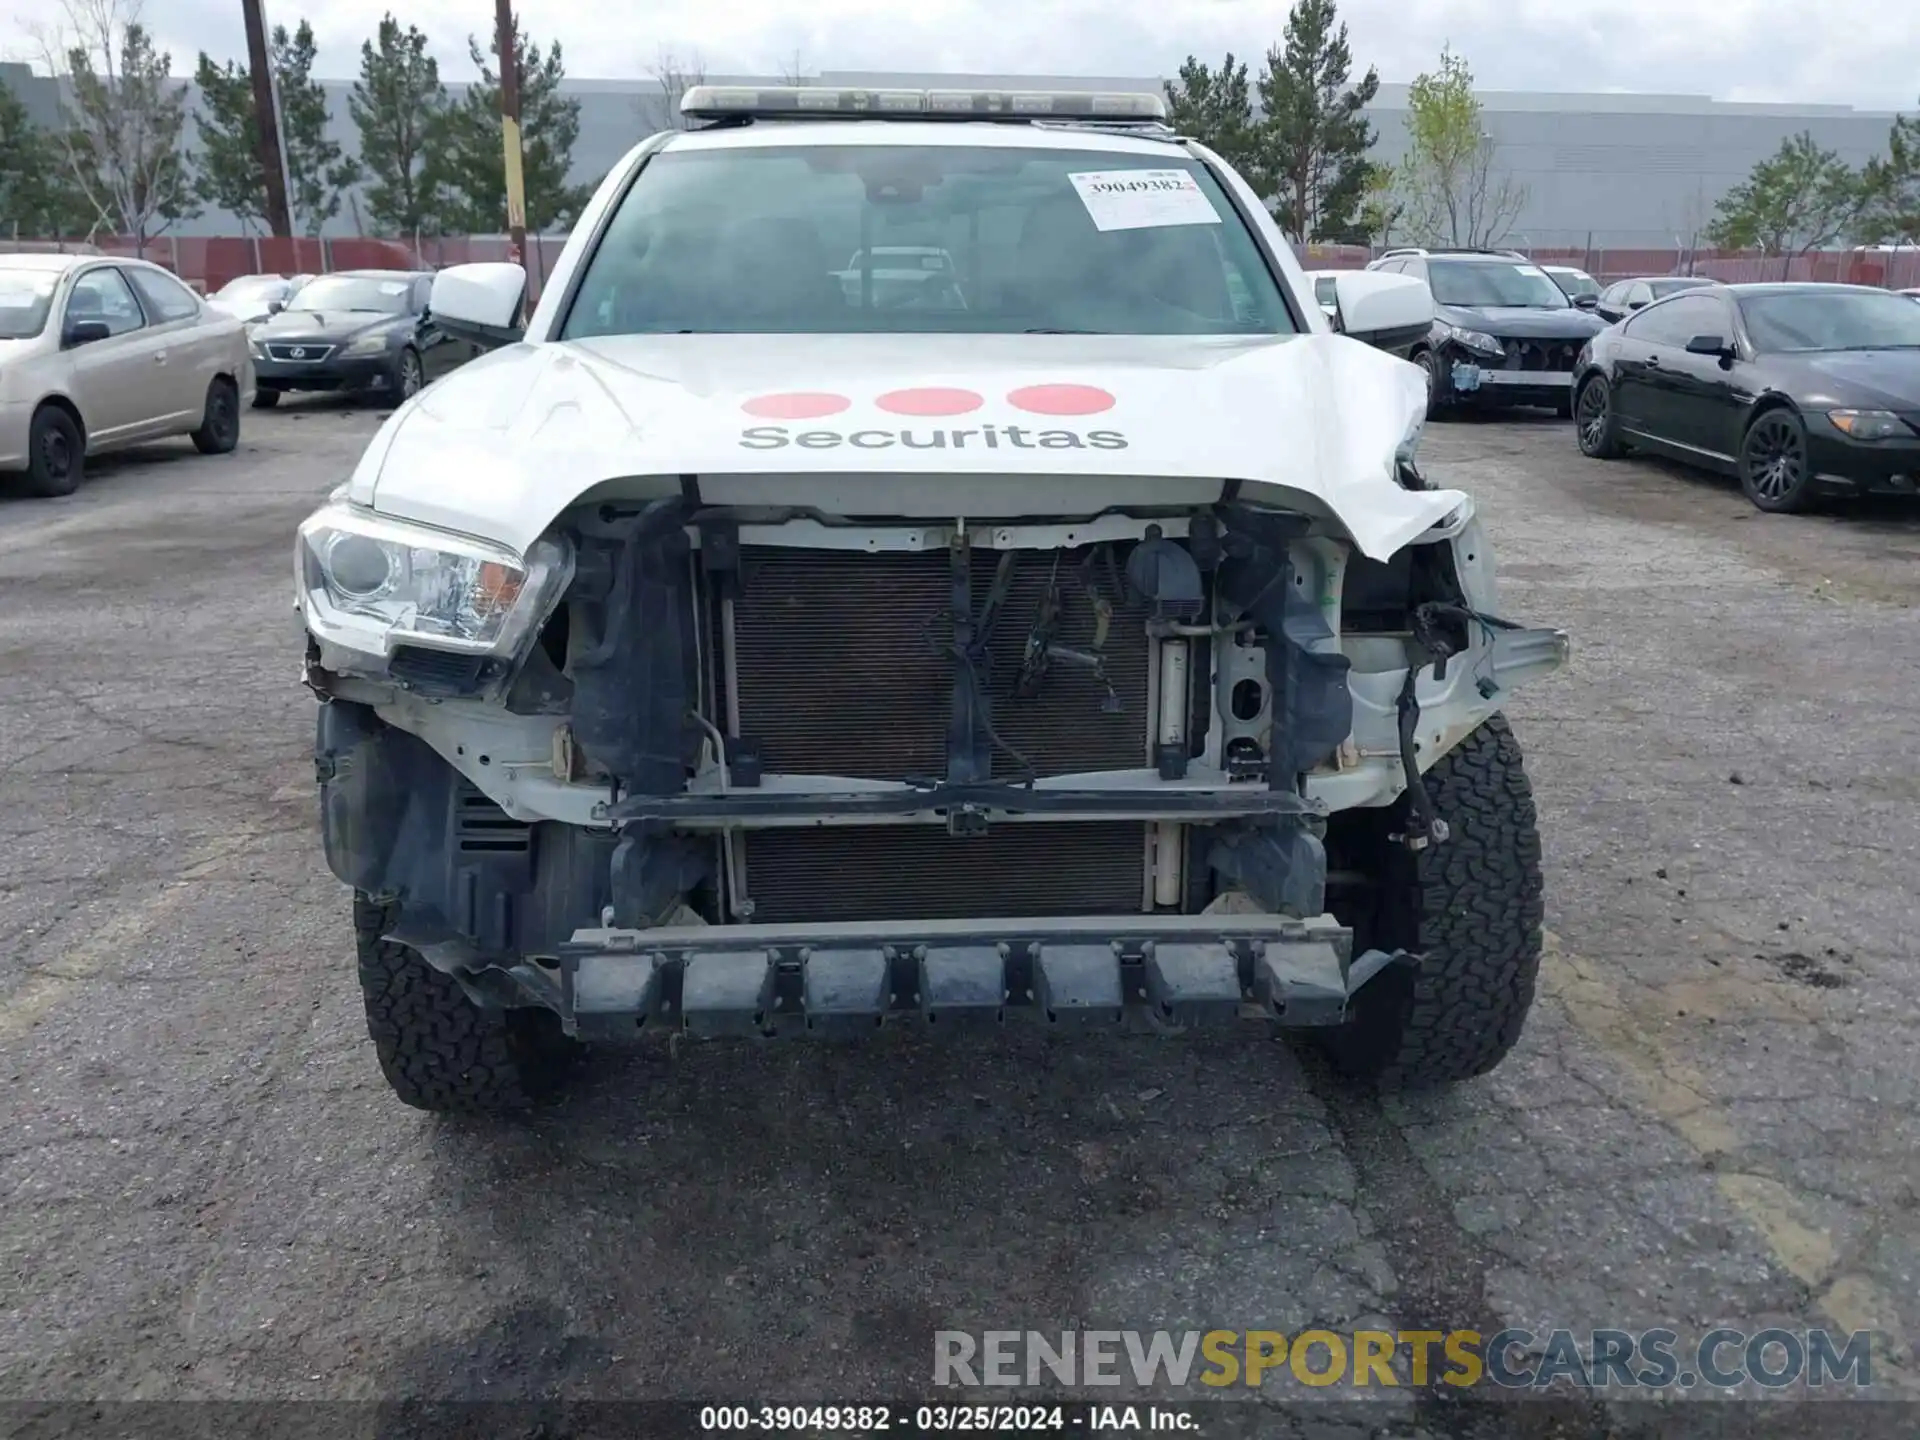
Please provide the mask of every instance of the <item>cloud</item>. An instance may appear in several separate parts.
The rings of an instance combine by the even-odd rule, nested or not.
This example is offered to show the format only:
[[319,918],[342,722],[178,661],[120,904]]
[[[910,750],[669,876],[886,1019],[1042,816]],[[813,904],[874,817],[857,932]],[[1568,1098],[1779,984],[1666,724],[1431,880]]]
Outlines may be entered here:
[[[1384,82],[1404,82],[1431,65],[1445,43],[1469,60],[1481,89],[1709,94],[1724,100],[1843,104],[1868,109],[1913,109],[1920,100],[1920,6],[1887,6],[1877,0],[1828,0],[1812,18],[1801,0],[1618,0],[1596,10],[1546,0],[1346,0],[1341,9],[1358,67],[1375,66]],[[640,0],[618,7],[591,0],[544,0],[522,10],[537,39],[559,38],[575,77],[643,79],[663,52],[699,57],[710,73],[779,73],[798,55],[807,70],[875,70],[1114,76],[1170,75],[1189,52],[1211,62],[1230,50],[1254,63],[1281,37],[1288,7],[1283,0],[731,0]],[[244,53],[239,7],[228,0],[148,0],[146,19],[183,74],[201,49],[223,59]],[[322,75],[343,79],[357,71],[359,46],[389,6],[380,0],[334,0],[314,9]],[[416,0],[396,10],[428,33],[450,81],[471,76],[464,37],[487,24],[488,9],[472,0]],[[0,49],[24,55],[26,18],[0,26]],[[298,12],[288,6],[272,18],[288,23]]]

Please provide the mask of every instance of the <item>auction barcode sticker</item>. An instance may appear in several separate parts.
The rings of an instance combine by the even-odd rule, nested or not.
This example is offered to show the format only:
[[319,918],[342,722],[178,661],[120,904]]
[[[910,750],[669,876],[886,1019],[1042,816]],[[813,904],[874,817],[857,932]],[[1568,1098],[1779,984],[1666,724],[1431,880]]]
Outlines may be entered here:
[[1098,231],[1109,231],[1170,226],[1220,223],[1221,217],[1190,171],[1175,169],[1154,170],[1134,169],[1068,174]]

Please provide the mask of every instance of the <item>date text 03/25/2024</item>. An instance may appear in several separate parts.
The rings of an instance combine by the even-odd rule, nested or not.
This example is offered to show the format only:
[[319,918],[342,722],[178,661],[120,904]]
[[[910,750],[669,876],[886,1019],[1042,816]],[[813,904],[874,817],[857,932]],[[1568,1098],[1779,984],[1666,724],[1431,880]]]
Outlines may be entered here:
[[699,1415],[699,1429],[706,1433],[799,1432],[810,1434],[837,1432],[850,1435],[967,1433],[997,1435],[1024,1432],[1199,1432],[1199,1418],[1187,1408],[1165,1405],[1075,1403],[1047,1405],[848,1405],[702,1406]]

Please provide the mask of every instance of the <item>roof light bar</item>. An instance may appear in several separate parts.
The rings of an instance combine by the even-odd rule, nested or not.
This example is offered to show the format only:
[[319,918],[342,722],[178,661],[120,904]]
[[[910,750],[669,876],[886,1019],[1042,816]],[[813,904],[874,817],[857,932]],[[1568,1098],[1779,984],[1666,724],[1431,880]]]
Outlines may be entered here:
[[1042,119],[1110,122],[1165,123],[1168,111],[1162,97],[1148,93],[1049,91],[997,91],[841,88],[804,86],[749,87],[704,85],[689,87],[680,104],[681,113],[688,118],[713,120],[746,118],[873,119],[900,118],[961,119]]

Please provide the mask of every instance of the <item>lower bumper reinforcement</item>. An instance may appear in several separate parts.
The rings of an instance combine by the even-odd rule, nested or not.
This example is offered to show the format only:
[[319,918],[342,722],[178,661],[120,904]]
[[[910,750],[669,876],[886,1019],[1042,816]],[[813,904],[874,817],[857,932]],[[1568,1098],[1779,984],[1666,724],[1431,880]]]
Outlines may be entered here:
[[1304,922],[1270,915],[1121,916],[1064,919],[845,924],[832,926],[753,925],[642,930],[581,930],[561,949],[557,971],[524,964],[511,971],[523,998],[556,1010],[567,1032],[586,1040],[624,1041],[666,1031],[695,1036],[861,1038],[888,1024],[943,1031],[997,1026],[1019,1017],[1057,1028],[1099,1031],[1135,1024],[1159,1029],[1252,1020],[1292,1027],[1340,1025],[1360,987],[1409,956],[1372,951],[1353,958],[1351,932],[1325,919]]

